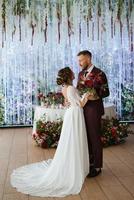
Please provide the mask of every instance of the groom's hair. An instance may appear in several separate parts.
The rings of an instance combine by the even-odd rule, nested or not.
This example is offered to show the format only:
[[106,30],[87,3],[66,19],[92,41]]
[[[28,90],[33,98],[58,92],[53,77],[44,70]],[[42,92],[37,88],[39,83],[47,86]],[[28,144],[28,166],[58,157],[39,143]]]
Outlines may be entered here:
[[92,57],[92,53],[87,50],[82,50],[84,51],[80,51],[77,55],[78,56],[82,55],[86,55],[90,57],[91,58]]

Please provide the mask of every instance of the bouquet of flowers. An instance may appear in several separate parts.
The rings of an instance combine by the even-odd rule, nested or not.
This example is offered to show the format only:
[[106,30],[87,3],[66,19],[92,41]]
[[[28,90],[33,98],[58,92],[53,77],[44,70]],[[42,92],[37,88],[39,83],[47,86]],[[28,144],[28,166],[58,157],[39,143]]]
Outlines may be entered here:
[[85,77],[82,75],[81,74],[79,87],[80,95],[82,95],[87,92],[90,92],[88,93],[92,94],[93,98],[93,100],[95,100],[99,99],[98,93],[97,92],[99,88],[99,90],[101,89],[105,90],[105,87],[108,87],[108,85],[104,83],[104,81],[102,77],[102,72],[101,72],[97,74],[93,73],[91,73],[86,77]]

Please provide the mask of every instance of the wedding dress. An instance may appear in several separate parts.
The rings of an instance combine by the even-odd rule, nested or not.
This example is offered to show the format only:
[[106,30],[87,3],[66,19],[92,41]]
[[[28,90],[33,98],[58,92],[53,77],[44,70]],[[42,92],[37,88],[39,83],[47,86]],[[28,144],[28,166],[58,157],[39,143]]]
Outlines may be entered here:
[[60,138],[58,146],[53,159],[45,160],[40,162],[27,165],[21,167],[14,170],[11,176],[11,185],[17,188],[17,191],[34,196],[45,197],[63,197],[72,194],[78,194],[82,187],[85,178],[89,172],[89,162],[88,147],[86,131],[84,118],[83,111],[82,107],[80,107],[80,100],[81,100],[75,87],[69,86],[67,89],[67,94],[68,100],[71,104],[69,108],[68,107],[64,116],[63,124]]

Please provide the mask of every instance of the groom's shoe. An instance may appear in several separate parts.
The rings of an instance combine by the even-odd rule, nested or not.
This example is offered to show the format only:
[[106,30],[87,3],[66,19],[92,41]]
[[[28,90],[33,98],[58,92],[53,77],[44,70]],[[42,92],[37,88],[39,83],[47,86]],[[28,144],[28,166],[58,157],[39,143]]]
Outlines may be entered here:
[[89,178],[98,176],[102,171],[101,172],[101,168],[98,170],[94,168],[91,168],[90,172],[87,177]]

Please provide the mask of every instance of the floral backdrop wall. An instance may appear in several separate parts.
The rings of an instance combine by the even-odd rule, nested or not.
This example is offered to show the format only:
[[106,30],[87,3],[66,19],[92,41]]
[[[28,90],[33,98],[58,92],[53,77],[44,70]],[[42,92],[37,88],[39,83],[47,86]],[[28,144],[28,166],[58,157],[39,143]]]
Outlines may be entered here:
[[133,0],[81,0],[1,0],[0,3],[0,124],[15,125],[21,124],[26,125],[32,124],[33,104],[37,103],[38,92],[42,92],[45,94],[51,91],[59,91],[55,81],[57,72],[61,68],[65,66],[71,66],[76,75],[76,80],[79,68],[77,61],[77,54],[80,50],[87,49],[93,53],[93,61],[95,65],[105,71],[107,75],[111,92],[110,97],[105,100],[115,104],[119,116],[124,120],[134,120],[134,33],[134,4]]

